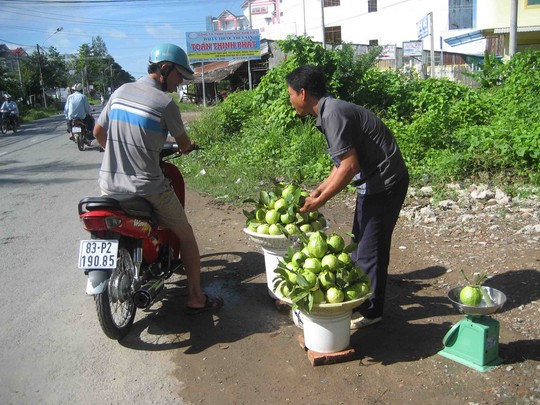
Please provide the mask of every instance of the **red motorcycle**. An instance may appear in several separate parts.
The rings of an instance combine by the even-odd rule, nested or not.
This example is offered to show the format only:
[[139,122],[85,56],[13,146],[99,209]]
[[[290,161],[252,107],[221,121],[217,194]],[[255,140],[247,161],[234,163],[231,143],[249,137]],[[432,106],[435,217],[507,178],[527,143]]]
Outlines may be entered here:
[[[150,203],[142,197],[134,195],[108,195],[100,197],[88,197],[81,200],[78,205],[79,216],[82,220],[84,229],[90,232],[91,238],[80,242],[79,261],[78,267],[83,270],[88,277],[86,293],[95,297],[96,308],[99,322],[103,331],[109,338],[119,340],[127,335],[133,323],[137,308],[148,308],[163,289],[165,282],[172,274],[184,270],[181,261],[177,259],[179,254],[179,241],[171,230],[157,226],[155,217]],[[183,206],[185,202],[185,186],[183,176],[175,165],[167,162],[163,159],[180,151],[176,143],[166,143],[160,155],[161,159],[160,165]]]

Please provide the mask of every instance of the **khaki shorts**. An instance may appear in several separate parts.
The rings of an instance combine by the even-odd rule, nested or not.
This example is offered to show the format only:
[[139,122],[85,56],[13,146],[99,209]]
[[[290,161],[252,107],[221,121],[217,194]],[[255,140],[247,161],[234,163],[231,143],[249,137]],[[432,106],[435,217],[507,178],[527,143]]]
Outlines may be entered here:
[[172,189],[166,191],[159,194],[143,197],[151,203],[156,213],[159,225],[164,227],[175,228],[187,225],[188,221],[184,209],[175,193]]
[[[150,202],[156,214],[159,225],[163,227],[174,228],[180,227],[189,224],[184,209],[175,193],[172,189],[170,189],[162,193],[150,196],[143,197]],[[109,195],[102,190],[100,195],[104,196]]]

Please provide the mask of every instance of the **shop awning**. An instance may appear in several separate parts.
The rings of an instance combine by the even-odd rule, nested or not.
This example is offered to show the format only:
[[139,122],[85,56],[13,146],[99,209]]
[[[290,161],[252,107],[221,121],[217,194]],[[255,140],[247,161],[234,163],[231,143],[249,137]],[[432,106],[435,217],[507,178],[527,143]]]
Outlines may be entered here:
[[476,41],[481,40],[485,38],[481,30],[475,30],[477,31],[472,31],[468,33],[449,38],[445,39],[444,38],[444,42],[451,46],[456,46]]
[[[227,61],[211,62],[204,64],[204,83],[216,83],[221,81],[225,79],[237,71],[246,61],[242,60],[235,60],[231,61]],[[195,75],[194,83],[202,83],[202,68],[203,67],[199,66],[194,69]]]
[[[540,26],[523,26],[521,27],[517,27],[517,32],[540,32]],[[494,31],[495,34],[502,34],[511,32],[509,27],[504,27],[502,28],[495,28]]]

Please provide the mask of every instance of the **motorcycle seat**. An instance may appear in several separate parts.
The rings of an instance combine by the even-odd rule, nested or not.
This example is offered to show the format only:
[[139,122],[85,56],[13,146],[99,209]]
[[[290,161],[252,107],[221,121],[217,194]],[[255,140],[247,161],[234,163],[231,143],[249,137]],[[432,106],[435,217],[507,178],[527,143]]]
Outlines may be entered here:
[[139,196],[123,194],[119,194],[117,195],[110,195],[98,197],[89,197],[82,199],[79,203],[79,215],[91,211],[107,209],[115,209],[120,210],[131,216],[136,217],[146,218],[156,222],[152,206],[147,200]]

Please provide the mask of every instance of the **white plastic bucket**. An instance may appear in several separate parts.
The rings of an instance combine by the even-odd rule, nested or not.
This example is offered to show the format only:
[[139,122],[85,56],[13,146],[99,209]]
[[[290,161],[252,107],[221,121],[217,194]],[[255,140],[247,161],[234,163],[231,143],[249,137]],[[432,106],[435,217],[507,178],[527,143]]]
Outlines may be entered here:
[[282,299],[281,294],[278,292],[273,290],[273,279],[278,275],[274,271],[287,252],[287,249],[270,249],[262,247],[264,255],[268,292],[270,296],[276,299]]
[[341,351],[347,348],[350,342],[350,324],[352,311],[328,313],[310,313],[302,312],[301,318],[303,323],[305,346],[310,350],[321,353],[332,353]]

